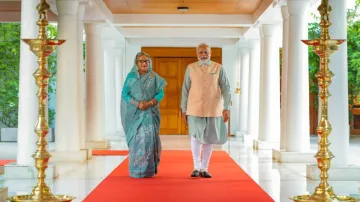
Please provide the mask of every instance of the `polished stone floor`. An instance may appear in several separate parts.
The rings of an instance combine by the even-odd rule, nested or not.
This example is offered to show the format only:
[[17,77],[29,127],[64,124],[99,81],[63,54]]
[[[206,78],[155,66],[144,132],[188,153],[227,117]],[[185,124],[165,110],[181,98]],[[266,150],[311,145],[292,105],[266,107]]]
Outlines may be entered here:
[[[306,177],[306,164],[302,163],[279,163],[272,160],[271,150],[253,150],[251,144],[245,144],[242,138],[238,137],[232,137],[227,143],[221,146],[216,146],[215,149],[227,151],[237,164],[276,201],[283,202],[291,201],[289,197],[295,195],[306,194],[313,191],[318,184],[317,181],[308,180]],[[105,157],[99,156],[95,156],[85,164],[71,163],[61,163],[57,164],[60,174],[58,178],[51,180],[46,180],[53,193],[70,195],[78,197],[74,201],[78,202],[83,200],[107,175],[123,161],[127,157],[121,156],[109,156]],[[7,180],[0,176],[0,187],[4,186],[9,188],[9,195],[28,194],[35,184],[36,180],[21,180],[17,179]],[[166,136],[161,136],[162,144],[164,150],[190,150],[189,136],[182,136],[168,135]],[[350,195],[358,197],[360,192],[360,181],[330,181],[330,184],[334,189],[337,194],[346,195]],[[352,136],[350,140],[350,157],[352,164],[360,165],[360,160],[359,156],[360,150],[360,137],[354,137]],[[12,159],[16,158],[16,143],[7,143],[1,142],[0,145],[1,150],[0,159]],[[120,138],[120,140],[111,141],[111,149],[127,149],[124,139]],[[311,149],[317,150],[317,141],[315,136],[311,138]],[[50,150],[54,147],[54,143],[50,143]],[[189,168],[190,173],[193,168]],[[210,173],[211,171],[211,162],[210,164]]]

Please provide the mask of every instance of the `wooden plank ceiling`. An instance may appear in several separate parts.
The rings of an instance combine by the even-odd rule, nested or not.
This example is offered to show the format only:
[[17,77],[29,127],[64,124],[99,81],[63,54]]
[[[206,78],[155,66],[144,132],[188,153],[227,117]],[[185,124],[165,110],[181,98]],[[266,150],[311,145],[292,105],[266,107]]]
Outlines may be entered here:
[[[262,0],[104,0],[104,2],[113,14],[253,14],[260,5]],[[189,11],[178,11],[176,7],[185,6],[189,7]]]

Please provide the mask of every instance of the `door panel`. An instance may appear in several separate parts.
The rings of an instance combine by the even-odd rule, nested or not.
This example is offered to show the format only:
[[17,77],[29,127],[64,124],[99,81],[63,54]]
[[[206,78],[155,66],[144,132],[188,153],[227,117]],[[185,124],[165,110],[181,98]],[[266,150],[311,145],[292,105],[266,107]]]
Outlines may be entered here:
[[170,134],[168,135],[177,134],[181,134],[181,120],[179,117],[179,111],[181,91],[181,74],[182,58],[155,58],[154,67],[154,71],[164,78],[167,83],[168,83],[164,90],[165,94],[164,99],[160,103],[161,124],[160,125],[160,134]]
[[[195,62],[199,60],[195,57],[191,58],[183,58],[183,63],[184,65],[182,67],[181,74],[182,80],[181,85],[183,85],[183,82],[185,74],[186,69],[188,65],[194,62]],[[181,121],[181,134],[188,134],[188,125],[183,122],[185,121]]]

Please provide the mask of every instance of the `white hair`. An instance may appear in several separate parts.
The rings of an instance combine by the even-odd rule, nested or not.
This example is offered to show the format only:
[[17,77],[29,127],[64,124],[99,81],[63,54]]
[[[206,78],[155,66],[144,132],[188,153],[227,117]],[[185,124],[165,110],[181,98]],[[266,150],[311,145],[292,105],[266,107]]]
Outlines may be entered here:
[[196,50],[198,51],[199,48],[204,46],[208,47],[208,48],[211,52],[211,49],[210,45],[209,45],[205,43],[201,43],[197,45]]

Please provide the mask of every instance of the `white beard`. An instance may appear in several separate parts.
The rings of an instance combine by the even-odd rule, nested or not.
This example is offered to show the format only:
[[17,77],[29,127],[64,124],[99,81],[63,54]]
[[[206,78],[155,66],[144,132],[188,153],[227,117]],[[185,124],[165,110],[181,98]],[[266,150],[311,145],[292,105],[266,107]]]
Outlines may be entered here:
[[198,60],[199,60],[201,64],[205,64],[209,62],[210,59],[209,58],[207,59],[202,59],[198,58]]

